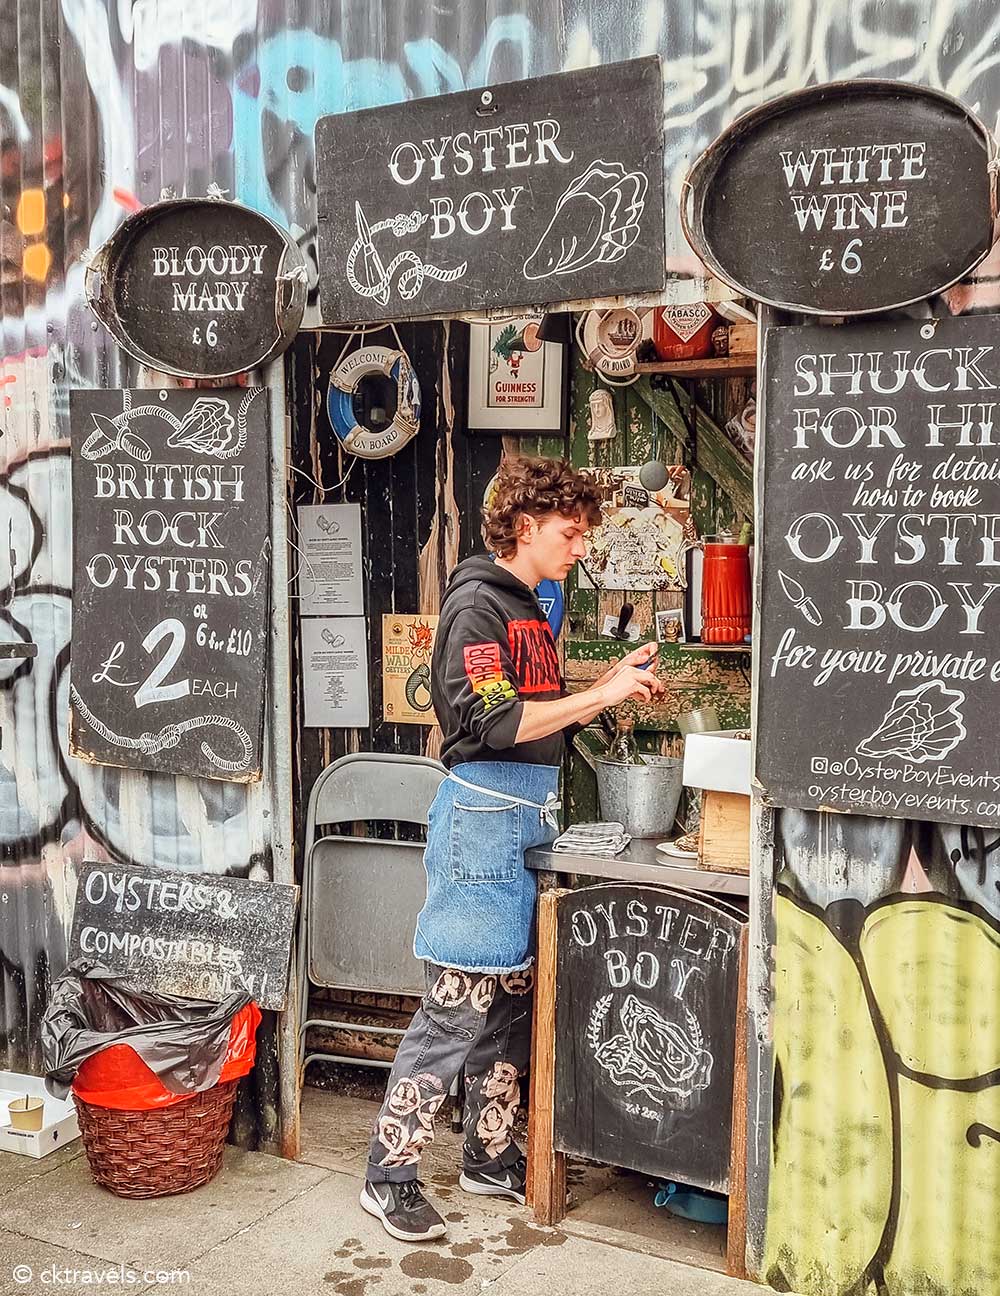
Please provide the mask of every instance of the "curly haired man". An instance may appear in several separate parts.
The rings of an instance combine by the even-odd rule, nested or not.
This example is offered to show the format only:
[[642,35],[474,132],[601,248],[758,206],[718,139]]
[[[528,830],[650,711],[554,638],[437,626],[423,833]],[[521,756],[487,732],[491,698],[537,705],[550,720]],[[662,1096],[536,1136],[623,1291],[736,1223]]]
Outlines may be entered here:
[[398,1049],[372,1137],[361,1204],[395,1239],[414,1241],[443,1237],[446,1226],[417,1181],[419,1159],[433,1136],[433,1118],[462,1068],[466,1077],[462,1187],[470,1193],[506,1197],[524,1205],[526,1165],[512,1132],[530,1049],[535,897],[535,880],[524,864],[524,851],[552,840],[557,833],[558,781],[566,738],[604,709],[631,697],[645,702],[664,687],[649,665],[656,645],[638,647],[587,690],[567,695],[555,642],[534,590],[542,580],[562,581],[585,552],[584,535],[600,518],[599,496],[592,482],[564,461],[510,457],[504,461],[484,516],[483,537],[492,556],[469,557],[452,572],[442,606],[432,665],[432,700],[443,735],[442,760],[448,770],[431,808],[426,853],[427,897],[417,921],[414,952],[426,965],[426,994]]

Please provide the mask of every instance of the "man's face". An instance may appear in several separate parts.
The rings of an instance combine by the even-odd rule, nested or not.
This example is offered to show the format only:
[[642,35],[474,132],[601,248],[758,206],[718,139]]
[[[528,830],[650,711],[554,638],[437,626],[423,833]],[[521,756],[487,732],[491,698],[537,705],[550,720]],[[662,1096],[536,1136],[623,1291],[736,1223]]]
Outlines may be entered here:
[[586,555],[584,538],[590,527],[585,517],[565,517],[558,513],[551,513],[538,518],[527,517],[519,541],[528,547],[530,558],[538,579],[564,580],[576,562]]

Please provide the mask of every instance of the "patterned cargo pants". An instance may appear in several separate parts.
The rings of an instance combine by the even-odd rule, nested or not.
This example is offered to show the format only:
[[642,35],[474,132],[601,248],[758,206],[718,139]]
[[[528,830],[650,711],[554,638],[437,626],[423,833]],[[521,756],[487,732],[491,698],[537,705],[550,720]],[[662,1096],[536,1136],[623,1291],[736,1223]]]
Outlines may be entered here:
[[497,975],[467,972],[426,963],[426,993],[397,1051],[371,1141],[366,1178],[376,1182],[402,1182],[416,1178],[418,1162],[425,1147],[433,1140],[433,1120],[464,1065],[466,1080],[464,1123],[463,1169],[497,1171],[522,1156],[511,1135],[519,1103],[519,1077],[526,1072],[530,1054],[533,969]]

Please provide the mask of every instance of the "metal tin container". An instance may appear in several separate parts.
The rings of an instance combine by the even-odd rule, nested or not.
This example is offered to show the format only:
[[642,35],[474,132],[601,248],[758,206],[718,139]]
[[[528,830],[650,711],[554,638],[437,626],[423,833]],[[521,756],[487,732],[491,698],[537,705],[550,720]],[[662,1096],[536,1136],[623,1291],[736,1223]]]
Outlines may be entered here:
[[593,762],[597,777],[601,814],[603,819],[622,823],[626,832],[633,837],[666,837],[672,831],[682,789],[682,762],[679,758],[650,755],[645,755],[643,765],[629,765],[595,758]]

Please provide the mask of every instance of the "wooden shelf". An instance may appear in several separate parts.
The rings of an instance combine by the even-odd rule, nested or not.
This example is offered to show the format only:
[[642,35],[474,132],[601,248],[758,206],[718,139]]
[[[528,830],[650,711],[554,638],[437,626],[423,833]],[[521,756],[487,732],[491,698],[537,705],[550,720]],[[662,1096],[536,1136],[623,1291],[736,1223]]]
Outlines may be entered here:
[[710,378],[722,378],[744,376],[754,376],[756,372],[756,356],[748,353],[740,356],[680,361],[640,363],[636,367],[640,374],[662,374],[675,377]]
[[697,642],[682,642],[676,645],[681,651],[704,653],[752,653],[752,644],[748,643],[728,644],[708,644]]

